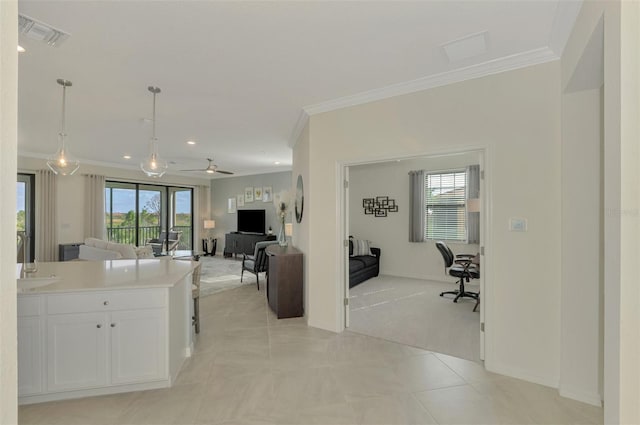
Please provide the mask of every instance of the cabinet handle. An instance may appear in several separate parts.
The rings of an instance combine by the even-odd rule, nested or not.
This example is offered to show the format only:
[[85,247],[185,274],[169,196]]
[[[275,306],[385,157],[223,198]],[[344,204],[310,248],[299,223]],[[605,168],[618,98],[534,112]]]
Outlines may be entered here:
[[104,305],[106,306],[109,305],[109,301],[104,301],[103,304]]
[[103,326],[101,324],[97,324],[97,328],[99,329]]
[[116,325],[115,323],[111,323],[110,325],[113,329]]

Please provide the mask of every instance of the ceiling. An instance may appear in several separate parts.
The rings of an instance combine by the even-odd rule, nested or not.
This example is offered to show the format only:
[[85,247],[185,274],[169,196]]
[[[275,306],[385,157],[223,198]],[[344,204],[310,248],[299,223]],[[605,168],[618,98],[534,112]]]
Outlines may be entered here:
[[[60,125],[61,89],[55,80],[62,77],[74,83],[67,93],[67,127],[69,150],[83,161],[133,169],[147,153],[153,95],[146,89],[151,84],[163,89],[157,100],[157,131],[160,155],[171,162],[170,173],[185,168],[206,168],[208,156],[221,168],[242,175],[289,170],[292,164],[291,146],[307,115],[553,59],[560,55],[581,3],[562,1],[493,1],[349,2],[273,1],[269,2],[145,1],[19,1],[19,12],[69,33],[71,37],[55,49],[21,34],[20,43],[27,51],[19,55],[19,154],[42,157],[55,153]],[[441,45],[485,30],[486,51],[469,58],[450,62]],[[195,145],[186,145],[187,140],[197,141]]]

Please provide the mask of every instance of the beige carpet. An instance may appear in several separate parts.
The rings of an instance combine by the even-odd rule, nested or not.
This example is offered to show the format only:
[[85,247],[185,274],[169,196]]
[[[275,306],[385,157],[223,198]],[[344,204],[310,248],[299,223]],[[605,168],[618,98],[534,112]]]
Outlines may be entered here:
[[[350,331],[405,344],[435,352],[479,362],[480,340],[479,326],[480,316],[478,312],[472,312],[476,300],[466,299],[453,303],[452,296],[439,297],[440,292],[455,289],[455,285],[430,281],[389,276],[380,276],[363,282],[350,290]],[[477,291],[477,286],[469,285],[468,290]]]

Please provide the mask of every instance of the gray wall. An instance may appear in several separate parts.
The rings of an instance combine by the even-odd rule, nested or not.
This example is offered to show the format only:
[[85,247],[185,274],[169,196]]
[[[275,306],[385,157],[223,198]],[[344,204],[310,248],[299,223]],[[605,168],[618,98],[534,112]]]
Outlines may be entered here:
[[[211,186],[212,196],[212,218],[216,223],[216,227],[211,234],[218,239],[217,254],[221,256],[224,248],[224,234],[237,230],[237,213],[228,214],[228,199],[244,193],[245,187],[260,187],[271,186],[273,195],[285,190],[292,191],[292,172],[283,172],[246,176],[217,179],[212,180]],[[276,216],[273,202],[253,201],[237,209],[266,209],[265,231],[271,226],[275,235],[277,235],[280,225]],[[291,223],[291,216],[286,220]]]

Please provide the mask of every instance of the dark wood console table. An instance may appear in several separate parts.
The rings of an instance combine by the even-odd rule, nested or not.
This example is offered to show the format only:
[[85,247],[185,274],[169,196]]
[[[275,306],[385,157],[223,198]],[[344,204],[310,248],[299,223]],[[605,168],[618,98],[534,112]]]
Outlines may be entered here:
[[276,244],[267,246],[266,252],[269,257],[269,264],[267,286],[267,294],[269,306],[276,314],[279,319],[284,318],[301,317],[304,313],[303,290],[303,255],[301,251],[291,246],[282,247]]
[[255,246],[256,243],[262,241],[275,240],[275,235],[259,234],[229,233],[225,235],[224,256],[230,256],[233,254],[242,254],[253,255]]

